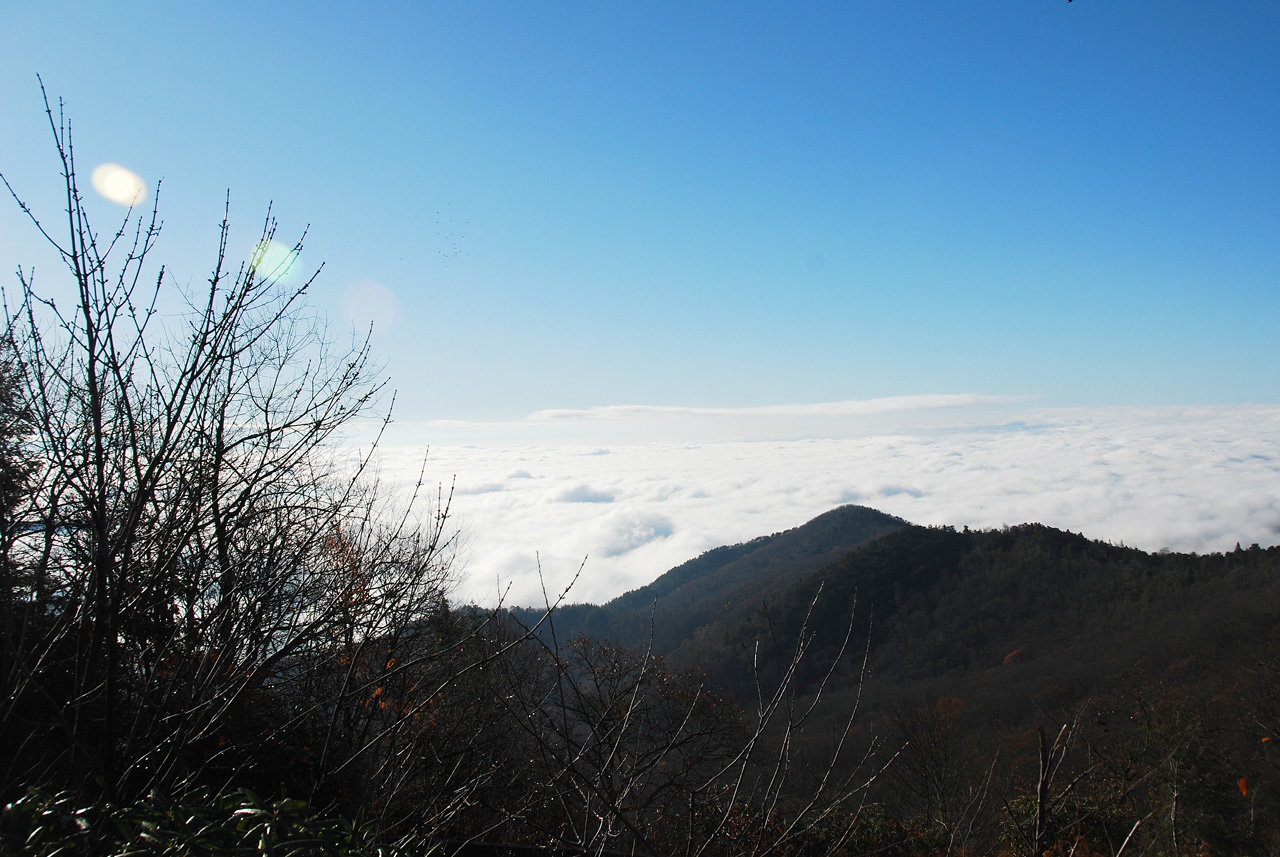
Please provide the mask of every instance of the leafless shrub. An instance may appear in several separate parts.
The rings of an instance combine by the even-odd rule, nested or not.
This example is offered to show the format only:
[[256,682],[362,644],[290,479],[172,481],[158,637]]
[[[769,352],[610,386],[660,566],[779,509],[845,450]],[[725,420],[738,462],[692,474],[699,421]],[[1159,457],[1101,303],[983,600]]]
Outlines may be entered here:
[[[524,766],[535,773],[519,799],[504,806],[507,819],[526,836],[584,853],[729,854],[835,853],[844,846],[856,825],[862,797],[878,772],[866,764],[875,746],[852,758],[849,741],[858,706],[849,711],[816,769],[796,751],[796,744],[821,700],[826,681],[802,704],[793,690],[795,677],[814,638],[807,620],[789,651],[777,638],[767,641],[784,659],[781,682],[770,690],[759,684],[757,709],[747,713],[712,692],[697,672],[674,673],[651,650],[640,652],[581,637],[563,641],[555,637],[553,608],[542,634],[529,637],[533,648],[522,661],[504,660],[497,665],[505,670],[494,696],[504,701],[512,727],[519,730]],[[850,640],[847,634],[844,648],[829,670],[840,668]],[[764,656],[757,647],[756,673]]]
[[[11,410],[22,414],[20,442],[8,453],[22,461],[24,493],[5,509],[4,661],[0,719],[4,783],[95,784],[105,799],[179,785],[253,750],[236,746],[235,722],[267,690],[306,709],[315,707],[314,677],[331,663],[347,666],[337,703],[330,705],[329,731],[347,730],[350,752],[367,745],[373,721],[352,719],[352,703],[378,676],[359,673],[376,639],[382,663],[410,663],[422,653],[415,629],[441,606],[452,553],[446,498],[421,520],[411,512],[387,522],[365,460],[353,469],[332,457],[332,443],[377,404],[386,384],[372,372],[367,338],[342,346],[302,302],[309,284],[287,287],[264,261],[277,227],[268,216],[253,258],[237,266],[228,257],[229,224],[224,217],[210,276],[203,287],[183,290],[148,262],[160,235],[156,193],[150,212],[130,211],[106,237],[93,229],[78,183],[70,122],[44,102],[63,176],[66,222],[61,237],[41,223],[5,179],[10,192],[63,262],[77,299],[68,307],[43,295],[31,271],[18,270],[18,299],[6,305]],[[177,329],[161,325],[156,308],[165,290],[179,291],[189,307]],[[326,754],[320,773],[350,764]]]

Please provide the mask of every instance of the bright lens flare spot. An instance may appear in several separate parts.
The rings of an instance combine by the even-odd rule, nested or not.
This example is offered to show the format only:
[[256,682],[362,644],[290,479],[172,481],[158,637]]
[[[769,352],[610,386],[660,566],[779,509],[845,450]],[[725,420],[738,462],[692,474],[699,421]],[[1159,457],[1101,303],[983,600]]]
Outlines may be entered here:
[[147,188],[141,177],[124,167],[114,163],[105,163],[95,168],[92,174],[92,184],[96,191],[105,198],[120,205],[131,206],[136,205],[146,198]]
[[251,265],[259,278],[273,280],[279,282],[287,282],[297,270],[298,253],[291,247],[272,240],[266,240],[256,245],[252,258]]

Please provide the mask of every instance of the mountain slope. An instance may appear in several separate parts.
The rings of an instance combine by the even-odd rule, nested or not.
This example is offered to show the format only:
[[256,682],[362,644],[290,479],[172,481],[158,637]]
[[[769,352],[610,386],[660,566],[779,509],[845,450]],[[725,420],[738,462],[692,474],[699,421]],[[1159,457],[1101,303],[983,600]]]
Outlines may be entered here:
[[[1154,554],[1100,542],[1042,525],[1030,524],[1001,530],[976,532],[909,526],[886,535],[776,593],[767,605],[714,634],[685,642],[676,653],[681,661],[699,664],[738,695],[750,692],[751,675],[743,650],[772,635],[790,645],[813,605],[809,628],[816,636],[800,684],[811,689],[838,652],[856,605],[855,639],[868,645],[877,694],[886,700],[917,694],[982,699],[992,717],[1017,719],[1038,706],[1070,706],[1129,669],[1178,670],[1178,680],[1212,681],[1234,669],[1253,665],[1278,635],[1280,612],[1280,547],[1240,549],[1224,554]],[[849,687],[857,678],[852,667],[836,681]]]
[[[656,653],[668,653],[698,634],[707,634],[710,626],[741,620],[765,599],[885,533],[907,526],[906,521],[866,507],[849,505],[832,510],[796,528],[735,545],[715,548],[665,573],[650,584],[627,593],[603,605],[569,605],[558,610],[555,619],[558,634],[582,633],[644,648],[651,642]],[[517,617],[533,618],[537,610],[516,610]]]
[[[1021,723],[1049,705],[1062,709],[1123,678],[1126,670],[1177,670],[1177,681],[1207,686],[1252,667],[1265,652],[1280,649],[1280,547],[1204,555],[1142,552],[1033,523],[986,532],[915,526],[863,507],[840,507],[793,530],[710,551],[604,605],[571,605],[556,612],[556,628],[562,637],[581,633],[666,655],[674,665],[700,668],[728,694],[746,699],[754,695],[752,653],[760,640],[769,651],[775,638],[786,652],[813,604],[808,630],[815,635],[797,686],[801,692],[813,689],[837,653],[856,609],[855,648],[868,647],[871,678],[869,704],[885,712],[901,701],[939,695],[969,700],[990,722]],[[859,658],[851,658],[828,686],[829,699],[838,707],[857,684]],[[765,657],[759,664],[766,681],[773,675]]]
[[614,599],[607,605],[620,609],[648,610],[656,598],[662,610],[753,600],[777,591],[881,535],[907,525],[906,521],[863,506],[847,505],[823,514],[799,527],[730,548],[718,548],[667,572],[652,583]]

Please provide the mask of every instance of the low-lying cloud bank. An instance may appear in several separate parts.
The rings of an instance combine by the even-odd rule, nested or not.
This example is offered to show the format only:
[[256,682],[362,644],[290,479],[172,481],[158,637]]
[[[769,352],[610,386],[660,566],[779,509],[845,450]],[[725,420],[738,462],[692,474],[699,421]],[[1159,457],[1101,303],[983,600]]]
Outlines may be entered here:
[[939,394],[933,395],[904,396],[810,404],[799,404],[730,408],[629,405],[604,406],[585,409],[552,409],[537,411],[529,416],[530,421],[553,420],[577,420],[612,421],[646,419],[668,420],[693,417],[712,417],[730,419],[766,417],[775,418],[797,417],[802,418],[851,416],[856,417],[927,410],[983,407],[1023,401],[1035,397],[1019,396],[1015,397],[972,394]]
[[[528,444],[513,436],[480,445],[431,445],[427,476],[446,485],[456,477],[453,511],[469,535],[470,549],[456,598],[487,603],[540,604],[539,559],[549,592],[557,592],[587,560],[570,600],[599,602],[636,587],[709,548],[792,527],[838,505],[858,502],[916,522],[985,528],[1035,521],[1150,550],[1215,551],[1253,543],[1280,543],[1280,406],[1031,411],[1022,403],[1014,415],[1001,403],[956,402],[965,407],[1002,404],[997,424],[894,426],[892,432],[792,439],[582,444],[576,433],[566,440],[540,433]],[[418,474],[426,445],[409,443],[403,433],[378,456],[385,480],[408,485]],[[543,412],[535,422],[574,423],[662,418],[664,409],[606,409],[577,412]],[[779,415],[769,409],[755,409],[763,419]],[[431,440],[432,428],[420,428],[422,438]],[[883,413],[871,405],[859,413]],[[841,416],[858,409],[834,408]]]
[[397,425],[393,431],[398,443],[412,443],[412,439],[428,439],[434,444],[490,445],[639,444],[660,441],[679,442],[734,439],[745,440],[849,437],[891,433],[998,419],[1001,413],[1012,411],[1039,397],[979,394],[927,394],[819,403],[732,407],[615,405],[576,409],[547,409],[534,412],[521,419],[502,421],[439,420]]

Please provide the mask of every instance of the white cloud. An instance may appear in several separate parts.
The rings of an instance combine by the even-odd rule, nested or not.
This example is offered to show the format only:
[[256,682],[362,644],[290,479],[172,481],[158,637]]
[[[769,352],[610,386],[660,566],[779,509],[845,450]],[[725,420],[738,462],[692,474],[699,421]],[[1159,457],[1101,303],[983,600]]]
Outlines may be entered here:
[[997,396],[974,394],[939,394],[894,397],[809,404],[795,404],[754,407],[720,408],[635,405],[604,406],[585,409],[551,409],[536,411],[529,416],[528,420],[638,420],[675,419],[687,417],[781,417],[860,416],[923,410],[980,407],[1026,401],[1035,396]]
[[557,495],[556,499],[562,502],[577,503],[612,503],[615,499],[613,494],[597,490],[586,484],[580,484],[564,490]]
[[[942,426],[858,436],[757,441],[652,442],[609,446],[610,455],[591,455],[596,444],[432,446],[427,474],[444,483],[458,477],[453,510],[471,534],[473,546],[458,598],[496,601],[499,580],[510,585],[509,602],[540,603],[536,555],[551,589],[563,586],[588,557],[572,600],[601,601],[642,584],[706,549],[795,526],[841,503],[859,502],[922,524],[990,527],[1035,521],[1142,548],[1209,551],[1280,540],[1280,407],[1246,407],[1021,411],[1001,423]],[[416,478],[424,447],[404,444],[382,449],[382,471],[409,486]]]
[[628,445],[660,441],[683,443],[731,439],[754,440],[886,434],[916,429],[928,424],[938,427],[993,418],[993,414],[1021,407],[1038,396],[1010,396],[967,393],[889,397],[821,403],[728,408],[639,405],[622,405],[577,409],[543,409],[516,420],[476,422],[443,418],[420,423],[397,423],[388,439],[396,443],[411,443],[428,436],[434,444],[469,444],[527,446],[546,444],[573,444],[582,447],[578,454],[608,455],[611,449],[602,443]]
[[631,552],[654,541],[670,537],[675,529],[673,523],[663,515],[652,514],[642,515],[623,513],[600,522],[602,529],[598,541],[603,547],[605,557],[617,557]]
[[468,485],[456,488],[455,493],[459,495],[469,495],[491,493],[502,491],[504,487],[503,483],[494,482],[474,485]]

